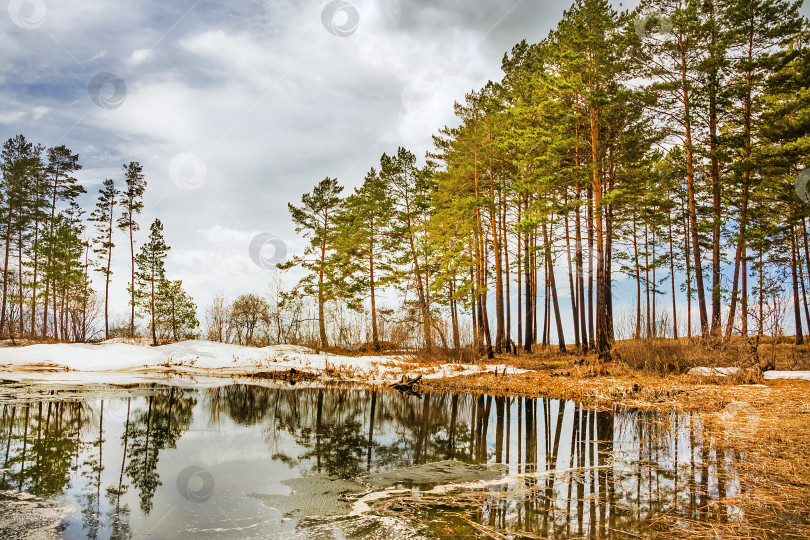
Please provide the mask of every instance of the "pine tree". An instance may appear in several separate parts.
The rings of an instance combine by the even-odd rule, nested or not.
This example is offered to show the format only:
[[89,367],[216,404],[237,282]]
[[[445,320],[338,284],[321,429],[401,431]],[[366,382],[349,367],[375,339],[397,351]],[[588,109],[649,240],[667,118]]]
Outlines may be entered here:
[[130,293],[134,301],[138,301],[141,308],[150,319],[149,325],[152,338],[152,343],[155,347],[158,343],[156,322],[157,318],[158,294],[160,285],[165,279],[165,259],[170,248],[166,244],[163,237],[163,226],[160,220],[156,219],[151,225],[148,240],[141,248],[135,259],[136,268],[134,286]]
[[135,307],[136,303],[135,294],[135,280],[136,266],[134,244],[134,233],[140,229],[135,216],[140,213],[143,208],[142,198],[146,188],[146,183],[143,173],[143,167],[137,162],[131,162],[123,166],[125,177],[125,188],[121,193],[121,198],[119,204],[122,210],[117,222],[118,229],[128,233],[130,246],[131,263],[130,300],[131,308],[130,331],[130,337],[134,336],[135,330]]
[[[424,346],[428,352],[432,347],[432,320],[430,290],[430,283],[433,262],[430,256],[426,229],[432,210],[430,202],[434,190],[435,180],[430,163],[422,168],[416,167],[416,157],[405,148],[399,148],[395,156],[382,155],[380,162],[380,177],[389,187],[394,204],[392,218],[392,234],[399,248],[393,261],[398,265],[407,268],[416,292],[417,304],[422,320]],[[408,285],[408,280],[399,282]]]
[[112,251],[115,246],[112,239],[115,215],[115,206],[120,193],[115,186],[115,181],[111,179],[106,179],[103,184],[103,188],[99,191],[99,195],[96,206],[89,219],[96,224],[97,235],[94,239],[94,253],[98,258],[97,271],[103,274],[105,281],[104,318],[105,339],[109,339],[109,286],[112,273],[111,267]]
[[190,295],[183,289],[181,280],[174,281],[163,279],[159,284],[156,302],[155,324],[157,328],[157,333],[162,341],[169,339],[174,342],[184,339],[192,338],[199,324],[196,314],[196,305]]
[[344,206],[336,221],[338,229],[335,242],[338,271],[344,284],[344,298],[352,309],[362,311],[364,302],[367,298],[370,303],[372,348],[376,351],[380,350],[378,323],[377,298],[379,290],[396,281],[396,276],[390,257],[394,247],[391,232],[391,226],[393,202],[385,184],[373,167],[366,176],[364,183],[353,194],[346,198]]
[[19,304],[19,329],[22,334],[23,322],[22,259],[24,243],[28,240],[29,224],[40,214],[31,212],[32,206],[36,211],[41,195],[38,185],[42,177],[41,147],[30,142],[21,134],[4,142],[0,164],[0,172],[2,172],[2,184],[0,184],[0,223],[3,229],[4,250],[3,265],[2,306],[0,310],[0,335],[4,332],[14,333],[9,315],[9,302],[12,292],[9,287],[14,277],[9,263],[15,241],[17,243],[18,271],[16,278],[18,289],[17,299]]
[[299,282],[298,287],[304,295],[314,297],[317,304],[320,343],[322,347],[328,347],[325,316],[325,305],[336,297],[339,285],[334,266],[334,245],[337,231],[336,218],[344,205],[340,195],[343,189],[335,179],[327,177],[316,185],[312,192],[304,194],[301,199],[302,207],[287,204],[297,233],[302,233],[309,242],[303,257],[295,257],[278,267],[285,270],[294,266],[301,266],[311,272]]
[[[61,203],[71,205],[79,195],[85,193],[85,189],[79,184],[77,179],[71,175],[81,168],[78,154],[74,154],[63,145],[48,149],[47,154],[48,160],[47,173],[49,180],[50,218],[49,229],[49,237],[55,238],[53,229],[55,225],[57,206]],[[48,305],[51,288],[56,285],[47,279],[44,297],[43,335],[48,335]],[[53,270],[54,246],[46,241],[44,248],[46,253],[45,271],[55,278],[56,274]],[[54,313],[56,310],[56,299],[54,290]]]

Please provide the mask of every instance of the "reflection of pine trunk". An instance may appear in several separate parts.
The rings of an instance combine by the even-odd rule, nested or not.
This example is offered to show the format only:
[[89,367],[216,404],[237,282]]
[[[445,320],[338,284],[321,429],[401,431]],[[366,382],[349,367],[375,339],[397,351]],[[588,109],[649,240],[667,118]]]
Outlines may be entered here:
[[149,396],[148,400],[147,421],[146,429],[145,448],[145,457],[144,464],[145,468],[148,468],[149,458],[149,443],[151,432],[151,417],[152,411],[153,397]]
[[[579,429],[579,438],[578,467],[581,469],[585,467],[585,460],[587,431],[589,415],[589,411],[581,411],[581,426]],[[585,502],[584,497],[584,480],[577,483],[577,503],[578,533],[579,537],[583,535],[583,530],[584,506]]]
[[522,409],[524,398],[520,397],[519,396],[517,406],[517,453],[518,473],[522,473],[521,468],[525,469],[525,465],[526,459],[521,459],[522,445]]
[[420,425],[418,431],[415,452],[414,464],[419,464],[420,460],[424,458],[424,449],[426,444],[430,411],[430,400],[431,394],[426,394],[423,406]]
[[588,413],[588,436],[586,437],[589,457],[589,464],[593,469],[589,476],[589,486],[588,501],[590,511],[589,528],[590,535],[595,535],[598,520],[597,511],[599,494],[597,490],[599,483],[599,474],[600,470],[594,467],[598,466],[596,451],[598,447],[598,436],[596,432],[598,413],[596,410]]
[[497,463],[501,463],[503,456],[503,443],[504,421],[504,397],[495,397],[496,405],[496,439],[495,458]]
[[491,408],[492,396],[487,396],[482,422],[481,435],[479,439],[479,461],[482,463],[486,462],[487,456],[487,438],[489,419]]
[[548,462],[547,470],[551,472],[547,477],[545,484],[545,488],[543,502],[543,537],[549,536],[548,531],[549,523],[548,519],[551,513],[551,506],[553,499],[553,490],[555,482],[555,475],[552,473],[556,470],[557,459],[561,437],[561,433],[565,410],[565,402],[561,401],[557,401],[557,405],[558,409],[555,430],[554,441],[551,447],[551,456]]
[[27,441],[29,418],[30,406],[26,406],[26,412],[24,424],[23,445],[21,459],[21,468],[18,486],[18,491],[21,491],[24,477],[25,469],[25,465],[27,445]]
[[690,469],[690,499],[689,503],[690,511],[694,513],[696,506],[696,489],[697,483],[695,480],[695,469],[694,454],[695,444],[694,415],[690,413],[689,424],[689,451],[690,461],[689,465]]
[[[38,403],[37,426],[37,447],[42,448],[42,443],[41,445],[42,437],[42,407],[43,403],[41,401]],[[36,469],[41,471],[41,461],[42,453],[37,451],[36,456]],[[34,489],[36,493],[40,486],[41,474],[39,474],[34,478],[35,482]]]
[[373,435],[374,427],[376,405],[377,397],[377,392],[373,390],[371,398],[371,404],[369,422],[369,430],[367,450],[367,470],[370,471],[372,452]]
[[116,501],[116,515],[118,515],[120,511],[120,498],[122,490],[123,476],[125,467],[128,443],[129,426],[130,416],[131,398],[127,398],[127,414],[123,436],[124,440],[122,458]]
[[[597,465],[602,466],[608,466],[613,453],[614,423],[614,411],[596,411]],[[600,494],[599,499],[602,509],[600,513],[601,519],[600,528],[603,536],[607,536],[609,530],[615,529],[615,517],[613,509],[615,490],[614,476],[612,468],[607,468],[601,473],[599,483]],[[609,516],[609,522],[605,520]]]
[[[580,412],[579,404],[574,403],[574,413],[572,425],[569,464],[569,468],[573,469],[576,463],[577,450],[578,448]],[[569,473],[566,502],[567,527],[568,535],[571,536],[571,518],[571,503],[573,492],[573,486],[576,476],[574,473]]]
[[534,408],[535,400],[531,399],[527,399],[524,401],[525,407],[525,447],[527,472],[532,472],[536,471],[536,442],[534,424]]
[[321,438],[322,428],[321,430],[322,422],[323,400],[323,390],[319,390],[317,400],[316,427],[316,460],[318,473],[321,469]]
[[[726,466],[726,462],[725,451],[722,444],[718,444],[715,450],[718,493],[718,498],[722,500],[727,497],[725,480]],[[723,506],[724,505],[718,505],[718,519],[724,523],[727,521],[728,515]]]
[[700,510],[697,512],[708,511],[709,479],[710,451],[709,446],[707,443],[708,438],[705,429],[704,430],[701,442],[701,480],[699,496],[700,498]]
[[[8,464],[10,452],[10,448],[13,432],[14,423],[16,414],[16,407],[11,407],[11,412],[7,443],[4,461],[3,470],[4,468],[3,477],[3,481],[5,481],[6,470],[8,469]],[[5,412],[5,406],[4,407],[4,414]]]
[[511,398],[507,397],[503,399],[505,399],[506,418],[506,427],[505,446],[506,444],[505,453],[505,462],[507,465],[510,461],[510,439],[511,417]]
[[459,395],[457,394],[453,394],[451,400],[451,413],[450,424],[448,434],[448,445],[447,458],[450,459],[454,458],[455,454],[456,438],[456,430]]
[[100,501],[101,479],[101,475],[103,468],[103,425],[104,403],[102,399],[100,409],[99,429],[98,450],[99,454],[98,463],[98,467],[96,499],[96,515],[95,519],[97,525],[100,520]]

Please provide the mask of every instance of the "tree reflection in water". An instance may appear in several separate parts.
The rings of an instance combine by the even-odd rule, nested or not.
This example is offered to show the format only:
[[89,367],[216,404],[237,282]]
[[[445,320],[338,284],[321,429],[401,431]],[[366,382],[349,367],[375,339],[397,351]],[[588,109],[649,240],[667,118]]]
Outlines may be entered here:
[[[425,394],[421,399],[383,390],[233,385],[201,390],[156,387],[145,396],[126,398],[116,404],[122,416],[114,430],[106,416],[110,399],[93,403],[50,396],[28,402],[3,404],[0,420],[1,489],[21,490],[45,497],[58,496],[72,489],[80,508],[83,536],[121,539],[144,533],[133,526],[133,515],[149,516],[163,492],[158,466],[162,454],[180,451],[177,444],[195,420],[214,427],[233,422],[237,431],[260,433],[265,445],[265,459],[286,464],[294,475],[318,472],[331,477],[355,479],[364,475],[450,459],[469,464],[504,463],[518,479],[484,490],[461,490],[449,498],[425,496],[399,502],[405,515],[411,511],[429,528],[440,522],[458,532],[471,531],[468,521],[493,529],[542,536],[613,536],[617,530],[643,534],[654,519],[664,514],[690,520],[731,520],[737,511],[721,501],[744,490],[734,478],[735,453],[723,450],[697,414],[662,414],[627,410],[599,411],[574,402],[479,395]],[[423,480],[415,483],[428,490],[440,480]],[[131,490],[133,507],[126,501]]]

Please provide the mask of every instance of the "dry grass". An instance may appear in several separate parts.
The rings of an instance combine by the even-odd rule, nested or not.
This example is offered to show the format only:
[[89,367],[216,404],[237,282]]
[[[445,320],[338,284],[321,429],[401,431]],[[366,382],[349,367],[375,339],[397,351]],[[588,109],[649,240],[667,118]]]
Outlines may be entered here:
[[[676,524],[664,515],[656,525],[652,538],[810,538],[810,382],[799,380],[764,381],[756,385],[739,384],[748,381],[731,378],[716,378],[654,374],[614,364],[609,375],[599,377],[589,365],[576,366],[568,356],[564,361],[551,362],[548,358],[522,359],[520,365],[530,367],[532,363],[545,366],[540,371],[503,377],[488,373],[450,379],[424,381],[421,387],[439,391],[462,391],[487,394],[570,399],[606,408],[618,405],[641,409],[700,411],[715,439],[738,455],[737,471],[742,494],[724,502],[741,508],[745,517],[740,523],[680,520]],[[741,405],[744,409],[747,429],[735,429],[728,412]],[[775,348],[792,349],[792,344],[776,343]],[[777,367],[786,368],[790,358],[776,363]]]

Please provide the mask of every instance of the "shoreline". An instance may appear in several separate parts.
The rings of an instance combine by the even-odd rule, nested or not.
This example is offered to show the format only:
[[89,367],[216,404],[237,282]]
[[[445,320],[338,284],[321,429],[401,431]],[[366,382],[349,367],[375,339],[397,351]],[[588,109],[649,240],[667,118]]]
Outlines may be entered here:
[[173,386],[220,386],[230,384],[266,384],[271,381],[293,384],[342,384],[372,388],[389,387],[407,377],[422,376],[417,388],[425,391],[452,392],[531,398],[569,399],[604,408],[617,405],[640,409],[663,409],[715,411],[733,401],[750,401],[756,404],[770,403],[772,390],[779,388],[803,391],[810,396],[810,372],[788,371],[762,377],[755,373],[735,372],[731,375],[649,374],[620,366],[612,366],[609,372],[597,372],[590,367],[572,362],[574,357],[499,357],[488,363],[471,364],[428,362],[403,354],[345,356],[292,345],[278,345],[259,348],[197,340],[185,341],[155,347],[112,340],[96,344],[36,344],[0,348],[0,380],[60,385],[107,385],[123,387],[141,384],[155,384]]
[[[78,399],[92,395],[144,390],[141,385],[203,387],[243,384],[295,388],[331,386],[397,392],[389,385],[403,375],[429,371],[413,390],[419,392],[483,394],[521,399],[556,399],[577,401],[594,408],[609,410],[620,406],[645,411],[699,413],[705,426],[705,434],[742,457],[737,463],[739,478],[747,490],[734,499],[746,517],[739,523],[709,521],[690,523],[688,529],[699,537],[718,533],[722,536],[772,537],[775,530],[781,534],[810,535],[810,435],[810,381],[799,379],[760,379],[752,383],[734,376],[652,375],[613,366],[610,374],[599,374],[585,366],[570,366],[573,356],[553,362],[534,358],[536,369],[529,370],[528,359],[501,358],[501,363],[484,365],[432,364],[388,356],[366,357],[340,357],[324,354],[330,365],[313,364],[314,356],[299,358],[291,364],[275,361],[272,369],[235,360],[236,366],[202,367],[185,359],[175,363],[132,366],[125,369],[85,371],[68,368],[69,358],[57,365],[43,360],[36,362],[8,361],[8,348],[0,350],[0,402],[10,399],[23,400],[65,397],[63,392],[50,393],[58,386]],[[368,378],[369,371],[358,371],[351,358],[378,364],[377,378]],[[661,532],[661,538],[682,536],[684,528]],[[309,359],[308,371],[297,371],[302,359]],[[289,379],[295,373],[309,376]],[[318,354],[307,350],[306,355]]]

